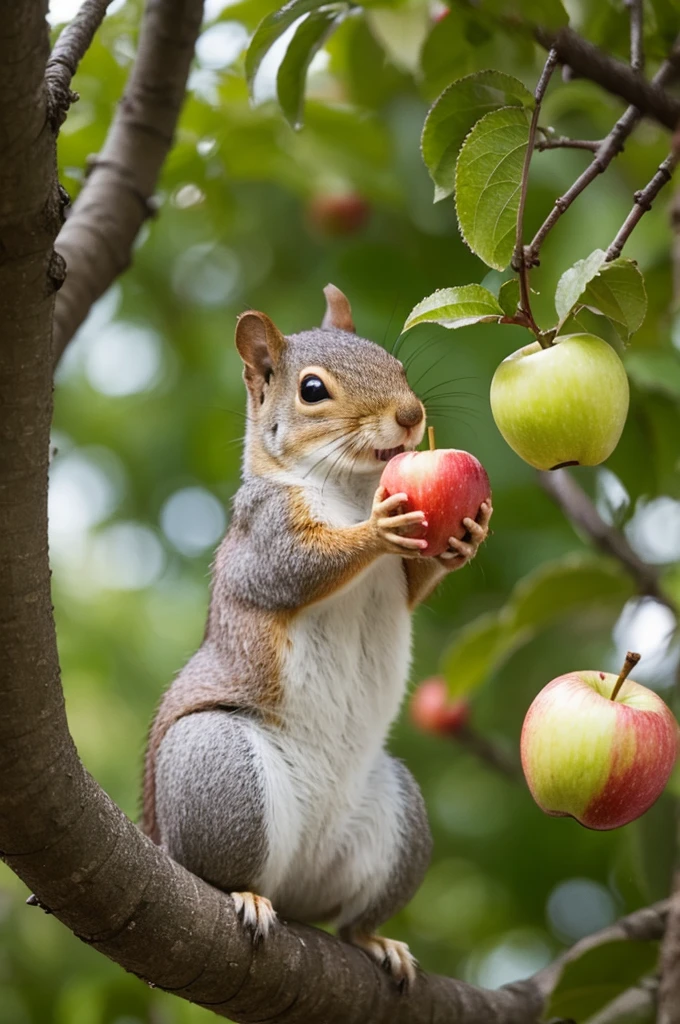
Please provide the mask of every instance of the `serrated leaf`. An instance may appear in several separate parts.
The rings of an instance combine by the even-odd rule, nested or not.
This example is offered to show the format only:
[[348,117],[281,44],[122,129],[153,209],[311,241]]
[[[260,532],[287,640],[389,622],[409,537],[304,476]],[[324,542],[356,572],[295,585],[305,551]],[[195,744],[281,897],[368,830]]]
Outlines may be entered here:
[[603,250],[598,249],[566,271],[559,280],[556,291],[555,304],[559,319],[558,330],[562,327],[572,311],[584,307],[609,319],[621,337],[626,340],[642,325],[646,311],[647,301],[643,277],[634,261],[621,258],[606,264],[606,255]]
[[501,285],[498,296],[498,301],[503,310],[504,314],[508,317],[514,317],[518,309],[520,296],[519,282],[517,278],[512,278]]
[[407,318],[403,330],[406,331],[420,323],[429,322],[436,323],[448,328],[457,328],[477,323],[499,321],[504,315],[503,310],[495,296],[485,288],[477,284],[438,290],[415,306]]
[[304,91],[307,72],[311,61],[343,16],[335,10],[317,10],[309,14],[299,25],[290,43],[277,73],[277,94],[279,103],[286,118],[294,129],[301,127],[304,104]]
[[519,107],[505,107],[487,114],[472,128],[461,149],[456,166],[456,207],[460,229],[466,244],[489,266],[502,271],[509,264],[514,247],[523,167],[529,136],[529,119],[526,109]]
[[546,1020],[552,1017],[572,1019],[580,1024],[654,969],[658,958],[658,943],[637,941],[620,940],[606,943],[590,948],[582,956],[566,965],[545,1009]]
[[515,586],[508,607],[510,625],[515,631],[530,627],[534,629],[545,627],[556,620],[591,607],[605,605],[622,606],[633,593],[634,589],[629,577],[617,564],[588,555],[571,555],[559,561],[540,567],[523,579]]
[[522,634],[509,629],[502,613],[489,613],[479,617],[467,626],[460,630],[453,644],[445,654],[442,669],[447,682],[450,697],[460,697],[471,693],[483,683],[494,668],[498,666],[525,638]]
[[580,300],[583,305],[605,316],[610,320],[622,339],[626,341],[643,323],[647,308],[647,298],[643,277],[636,263],[632,260],[620,258],[603,266],[599,274],[589,283]]
[[245,58],[245,68],[248,85],[251,90],[258,69],[265,55],[274,43],[293,23],[304,15],[322,8],[330,8],[337,12],[342,5],[328,3],[328,0],[290,0],[284,6],[265,17],[258,26],[249,45]]
[[575,307],[588,284],[600,270],[606,259],[605,250],[597,249],[584,259],[577,261],[573,266],[563,273],[558,282],[555,295],[555,307],[559,320],[558,329],[562,326],[571,311]]
[[456,162],[464,140],[477,121],[490,111],[503,107],[517,105],[533,109],[534,97],[519,80],[498,71],[486,70],[462,78],[450,85],[433,104],[426,118],[421,139],[421,150],[423,158],[435,186],[435,202],[453,194],[456,186]]

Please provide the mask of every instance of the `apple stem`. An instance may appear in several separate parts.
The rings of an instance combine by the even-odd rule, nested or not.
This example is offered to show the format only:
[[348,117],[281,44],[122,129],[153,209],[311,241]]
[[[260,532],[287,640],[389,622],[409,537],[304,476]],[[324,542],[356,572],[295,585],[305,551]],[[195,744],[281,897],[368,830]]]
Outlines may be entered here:
[[638,652],[627,652],[625,661],[611,694],[610,700],[614,702],[618,694],[626,679],[636,664],[640,661],[641,656]]
[[428,436],[429,450],[434,451],[436,447],[435,440],[435,431],[433,426],[428,426]]

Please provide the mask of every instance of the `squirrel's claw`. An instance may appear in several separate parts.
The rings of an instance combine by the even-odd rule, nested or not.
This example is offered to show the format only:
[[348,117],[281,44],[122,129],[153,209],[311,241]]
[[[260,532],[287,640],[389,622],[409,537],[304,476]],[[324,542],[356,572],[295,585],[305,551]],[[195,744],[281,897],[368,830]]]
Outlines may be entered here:
[[254,940],[266,939],[270,929],[278,917],[270,901],[265,897],[249,892],[231,892],[231,896],[234,902],[235,908],[246,929],[252,931]]
[[362,949],[375,960],[401,985],[407,990],[415,982],[417,962],[411,953],[406,943],[376,935],[368,935],[354,934],[351,939],[352,944]]

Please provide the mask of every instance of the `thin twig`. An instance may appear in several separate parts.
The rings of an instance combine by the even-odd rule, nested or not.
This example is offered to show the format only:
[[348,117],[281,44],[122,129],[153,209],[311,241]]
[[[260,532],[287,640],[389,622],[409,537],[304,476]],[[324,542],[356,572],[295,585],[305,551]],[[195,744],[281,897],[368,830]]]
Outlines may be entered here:
[[586,533],[596,547],[605,553],[616,558],[633,579],[640,594],[650,596],[668,607],[677,614],[674,604],[661,588],[658,568],[641,560],[631,547],[623,533],[603,520],[590,498],[565,469],[539,473],[539,481],[542,487],[562,510],[572,524]]
[[634,193],[635,203],[614,240],[607,250],[606,260],[607,262],[617,259],[632,232],[645,213],[651,209],[654,200],[665,184],[669,182],[677,165],[680,154],[674,149],[659,166],[655,174],[645,188]]
[[49,99],[49,117],[53,130],[57,131],[67,116],[70,105],[78,99],[78,94],[71,91],[70,84],[80,62],[90,46],[97,30],[103,20],[111,0],[85,0],[77,14],[67,27],[62,31],[54,46],[45,68],[45,78]]
[[521,780],[522,776],[517,764],[495,741],[464,724],[451,736],[452,740],[464,750],[507,778],[517,782]]
[[[605,171],[614,158],[622,151],[624,143],[642,118],[640,111],[634,106],[630,106],[616,123],[597,151],[593,160],[567,191],[555,201],[553,209],[539,229],[530,244],[525,249],[525,260],[527,267],[538,266],[540,249],[548,234],[560,218],[573,202],[598,175]],[[677,51],[675,47],[673,53],[661,66],[651,81],[655,86],[661,87],[671,80],[676,72]]]
[[602,144],[602,140],[594,140],[574,139],[563,136],[551,136],[549,130],[544,129],[539,126],[538,131],[545,133],[544,139],[540,139],[535,142],[535,149],[540,152],[548,150],[568,148],[596,152]]
[[653,941],[663,937],[669,911],[670,900],[664,900],[645,908],[637,910],[598,932],[583,938],[549,965],[538,972],[531,979],[544,996],[552,992],[565,966],[569,963],[580,958],[588,950],[612,941],[634,940],[639,941]]
[[643,4],[642,0],[624,0],[630,12],[630,64],[633,71],[641,75],[644,70],[643,27]]
[[530,125],[528,143],[523,166],[516,229],[516,241],[513,257],[513,267],[519,275],[520,299],[520,309],[526,314],[532,330],[544,348],[551,343],[545,340],[535,321],[531,310],[528,277],[528,269],[525,260],[523,238],[524,217],[528,188],[530,163],[533,154],[541,104],[551,77],[557,64],[557,53],[551,49],[545,64],[535,91],[535,104]]

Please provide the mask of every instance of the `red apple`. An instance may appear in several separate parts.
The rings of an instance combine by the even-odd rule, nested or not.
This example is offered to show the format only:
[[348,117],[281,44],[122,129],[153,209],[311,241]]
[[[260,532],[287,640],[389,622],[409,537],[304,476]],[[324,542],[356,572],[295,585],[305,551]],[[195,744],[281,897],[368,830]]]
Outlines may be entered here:
[[595,671],[572,672],[554,679],[536,697],[526,716],[521,737],[521,754],[524,773],[534,799],[546,813],[557,816],[571,816],[589,829],[606,830],[625,825],[642,815],[657,799],[665,787],[678,755],[678,726],[669,708],[656,693],[628,679],[616,691],[617,684],[635,662],[627,660],[621,676]]
[[413,535],[425,538],[429,542],[422,554],[428,556],[440,555],[449,548],[449,537],[463,538],[467,531],[462,522],[464,518],[476,518],[482,503],[492,496],[488,477],[480,462],[468,452],[454,449],[436,449],[427,451],[400,453],[388,461],[379,483],[387,490],[387,496],[404,491],[409,497],[403,511],[424,511],[427,525],[414,531]]
[[466,699],[449,700],[446,681],[440,677],[434,677],[422,681],[412,695],[410,706],[410,716],[415,725],[424,732],[445,735],[453,735],[460,731],[467,723],[470,715],[470,705]]
[[338,237],[354,235],[363,228],[369,219],[371,208],[367,200],[357,193],[349,192],[333,194],[318,194],[311,199],[308,205],[308,218],[313,227],[323,234],[329,237]]

